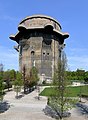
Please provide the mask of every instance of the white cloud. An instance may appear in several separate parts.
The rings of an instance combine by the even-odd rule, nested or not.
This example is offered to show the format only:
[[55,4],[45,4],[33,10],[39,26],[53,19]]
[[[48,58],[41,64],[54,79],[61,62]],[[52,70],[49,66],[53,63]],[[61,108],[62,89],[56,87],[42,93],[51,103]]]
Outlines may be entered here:
[[4,66],[5,71],[7,69],[14,69],[18,70],[19,69],[18,66],[19,66],[18,63],[18,51],[17,53],[14,49],[10,49],[6,47],[0,46],[0,57],[1,55],[0,60],[0,64],[1,62]]

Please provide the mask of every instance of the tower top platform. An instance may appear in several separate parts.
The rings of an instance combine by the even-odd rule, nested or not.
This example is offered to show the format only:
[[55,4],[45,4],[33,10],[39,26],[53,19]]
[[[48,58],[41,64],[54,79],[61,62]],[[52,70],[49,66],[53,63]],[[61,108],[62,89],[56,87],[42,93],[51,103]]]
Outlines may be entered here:
[[19,42],[19,41],[23,35],[23,34],[27,33],[28,30],[31,34],[32,31],[36,31],[35,30],[40,32],[40,31],[44,33],[46,33],[47,30],[49,34],[51,31],[52,36],[54,34],[62,38],[63,40],[69,37],[69,35],[70,34],[61,32],[61,28],[62,30],[60,23],[55,20],[54,18],[44,15],[32,15],[34,16],[29,16],[25,18],[19,23],[18,28],[18,32],[14,35],[10,35],[10,39],[11,39],[17,42],[18,44]]
[[61,30],[61,26],[60,23],[56,21],[56,20],[51,17],[43,15],[32,15],[34,16],[29,16],[22,20],[18,26],[18,30],[21,31],[24,29],[39,29],[40,28],[41,29],[47,27],[58,30],[58,31]]

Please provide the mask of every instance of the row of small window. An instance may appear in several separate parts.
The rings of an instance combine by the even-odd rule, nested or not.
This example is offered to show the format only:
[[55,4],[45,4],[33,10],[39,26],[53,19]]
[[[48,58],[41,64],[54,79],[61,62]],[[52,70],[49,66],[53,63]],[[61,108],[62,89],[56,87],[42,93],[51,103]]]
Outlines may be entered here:
[[[49,55],[49,53],[43,52],[44,57],[46,55],[50,56]],[[31,51],[31,55],[34,55],[36,53],[33,51]]]
[[43,52],[44,57],[46,55],[50,56],[49,55],[49,53],[47,53]]

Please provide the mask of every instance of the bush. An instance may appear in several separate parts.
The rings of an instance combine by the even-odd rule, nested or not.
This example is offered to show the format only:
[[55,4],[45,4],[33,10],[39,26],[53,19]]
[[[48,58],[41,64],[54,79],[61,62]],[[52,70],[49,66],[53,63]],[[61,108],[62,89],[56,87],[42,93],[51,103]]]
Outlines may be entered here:
[[86,98],[88,98],[88,95],[86,94],[82,94],[81,97]]
[[5,81],[4,84],[4,89],[12,88],[12,86],[11,81],[8,85]]

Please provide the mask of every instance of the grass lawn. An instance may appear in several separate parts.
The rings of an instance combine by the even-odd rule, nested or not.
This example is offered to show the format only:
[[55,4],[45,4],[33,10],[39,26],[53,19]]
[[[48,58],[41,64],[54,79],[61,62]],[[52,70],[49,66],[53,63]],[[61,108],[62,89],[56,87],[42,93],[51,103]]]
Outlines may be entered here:
[[[72,87],[67,87],[67,92],[66,92],[68,97],[77,97],[80,93],[84,95],[88,95],[88,85],[84,86]],[[53,87],[48,87],[50,88],[46,88],[39,94],[42,96],[50,96],[55,95],[56,91],[57,92]],[[66,94],[65,93],[65,95],[66,95]]]

